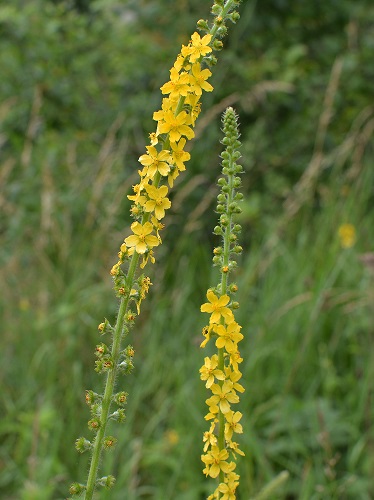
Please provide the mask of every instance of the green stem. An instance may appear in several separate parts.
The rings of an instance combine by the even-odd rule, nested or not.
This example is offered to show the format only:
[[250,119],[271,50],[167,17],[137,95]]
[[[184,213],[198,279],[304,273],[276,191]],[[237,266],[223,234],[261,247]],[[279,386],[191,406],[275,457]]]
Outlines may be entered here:
[[[223,240],[224,240],[223,253],[223,262],[222,267],[224,268],[229,266],[230,252],[230,239],[233,215],[229,209],[229,206],[233,199],[234,186],[233,185],[233,176],[232,174],[228,176],[228,182],[229,190],[226,202],[226,213],[229,213],[229,218],[228,223],[225,229]],[[224,427],[225,423],[224,415],[219,409],[218,421],[219,419],[218,446],[222,451],[225,447]],[[221,271],[221,295],[227,294],[228,282],[228,272]],[[218,369],[224,372],[224,348],[218,348]],[[224,473],[221,469],[219,476],[220,483],[224,481]],[[222,387],[224,381],[220,381],[220,386]],[[221,318],[221,323],[225,323],[224,322]]]
[[[121,348],[121,342],[124,331],[125,321],[125,317],[130,299],[129,294],[121,300],[113,336],[113,343],[111,352],[111,356],[113,361],[113,369],[109,371],[107,375],[104,394],[102,402],[102,410],[100,420],[100,427],[95,438],[92,456],[90,466],[85,496],[85,500],[91,500],[95,489],[97,476],[106,428],[107,426],[112,396],[114,391],[118,365]],[[127,276],[127,280],[130,290],[133,284],[139,258],[139,254],[134,253],[131,260]]]

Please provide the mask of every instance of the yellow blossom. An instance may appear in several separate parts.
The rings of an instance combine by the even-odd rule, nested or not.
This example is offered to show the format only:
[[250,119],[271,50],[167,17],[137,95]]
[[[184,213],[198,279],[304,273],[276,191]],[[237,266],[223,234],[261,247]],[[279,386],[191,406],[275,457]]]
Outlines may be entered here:
[[215,423],[213,422],[210,427],[209,431],[204,432],[203,438],[204,446],[204,452],[206,452],[209,447],[212,446],[216,445],[217,441],[217,437],[214,433]]
[[345,223],[340,226],[338,230],[338,234],[340,241],[341,247],[344,248],[352,248],[356,241],[356,232],[355,228],[352,224],[348,223]]
[[134,234],[126,238],[124,241],[127,247],[134,247],[136,252],[140,254],[144,254],[148,250],[153,247],[159,245],[159,241],[157,237],[150,234],[153,230],[153,225],[149,222],[147,222],[143,225],[138,222],[134,222],[131,226],[131,230],[132,230]]
[[189,85],[190,81],[189,74],[185,72],[179,74],[177,69],[173,67],[170,71],[170,81],[164,84],[161,88],[162,94],[170,94],[171,99],[175,98],[179,98],[179,96],[187,96],[188,92],[191,90]]
[[167,162],[169,161],[170,157],[170,152],[167,150],[163,150],[159,152],[157,150],[154,146],[146,146],[148,153],[144,155],[140,156],[139,161],[143,166],[148,167],[141,172],[142,176],[146,175],[151,178],[153,178],[157,171],[163,176],[169,175],[170,167]]
[[[231,380],[233,384],[233,389],[238,392],[242,393],[246,390],[244,388],[240,383],[239,385],[238,380],[240,380],[242,376],[241,372],[236,368],[237,369],[232,370],[231,367],[225,367],[225,375],[227,380]],[[236,354],[239,351],[235,351]]]
[[186,139],[185,138],[181,138],[178,143],[176,142],[171,142],[171,150],[172,148],[171,156],[171,160],[178,169],[180,171],[184,171],[186,167],[185,168],[184,162],[188,161],[190,158],[190,154],[182,149],[184,148],[184,147],[186,143]]
[[188,117],[186,111],[182,111],[177,115],[175,116],[173,111],[166,111],[163,115],[163,122],[159,123],[159,133],[161,134],[168,133],[171,142],[177,142],[181,136],[186,136],[188,139],[192,139],[195,135],[193,130],[186,124]]
[[193,63],[197,61],[200,57],[206,55],[212,51],[212,48],[208,46],[213,36],[209,34],[202,37],[195,31],[192,35],[190,43],[187,47],[183,47],[181,52],[183,56],[189,56],[189,60]]
[[230,472],[235,469],[236,465],[232,461],[231,463],[225,462],[229,455],[226,449],[219,450],[218,446],[212,446],[211,451],[206,454],[201,456],[201,460],[205,463],[206,466],[203,472],[208,476],[215,478],[218,476],[221,470],[225,473]]
[[242,417],[242,413],[238,411],[237,412],[229,411],[225,416],[226,423],[225,424],[225,436],[226,440],[231,440],[233,433],[243,433],[243,429],[241,424],[239,422]]
[[220,483],[218,487],[218,491],[224,494],[218,498],[222,500],[235,500],[236,498],[235,492],[237,487],[239,484],[239,482],[232,480],[228,480],[228,481],[224,483]]
[[241,449],[240,451],[239,445],[238,443],[231,441],[228,442],[228,447],[235,458],[236,460],[236,453],[242,456],[245,456],[245,454]]
[[152,185],[146,187],[146,190],[149,197],[149,200],[145,203],[144,208],[146,212],[154,212],[155,216],[158,220],[162,219],[165,215],[165,209],[170,208],[171,204],[170,200],[166,196],[168,190],[167,186],[161,186],[159,189]]
[[207,298],[210,303],[206,303],[201,306],[201,312],[211,313],[210,323],[218,323],[221,317],[225,318],[226,323],[231,323],[234,319],[232,311],[227,307],[226,307],[230,300],[230,298],[227,294],[220,297],[217,297],[212,290],[208,290],[207,294]]
[[206,402],[208,406],[218,405],[221,412],[224,414],[228,413],[230,410],[230,403],[238,403],[239,399],[238,395],[233,391],[233,385],[231,381],[225,381],[222,385],[214,384],[210,387],[213,394]]
[[204,360],[204,367],[200,368],[201,380],[206,380],[206,388],[210,388],[214,382],[214,378],[217,378],[219,380],[224,380],[225,376],[221,370],[217,369],[218,363],[218,357],[216,354],[211,357],[213,358],[205,357]]
[[230,354],[230,364],[233,368],[234,371],[238,371],[238,364],[242,362],[244,360],[241,357],[239,350],[234,350],[236,351],[232,351],[228,354]]
[[244,338],[240,332],[241,326],[237,324],[234,320],[226,327],[222,325],[215,325],[213,329],[218,335],[215,343],[217,348],[224,348],[228,353],[237,349],[237,343]]
[[185,101],[185,105],[191,106],[189,111],[187,124],[190,125],[194,126],[196,121],[201,111],[201,104],[199,100],[200,98],[201,97],[195,94],[190,94],[186,97]]
[[201,69],[200,63],[196,63],[192,65],[191,73],[189,76],[189,80],[191,87],[192,92],[198,96],[201,96],[203,90],[209,92],[213,91],[213,86],[209,83],[206,80],[210,77],[212,73],[207,69]]

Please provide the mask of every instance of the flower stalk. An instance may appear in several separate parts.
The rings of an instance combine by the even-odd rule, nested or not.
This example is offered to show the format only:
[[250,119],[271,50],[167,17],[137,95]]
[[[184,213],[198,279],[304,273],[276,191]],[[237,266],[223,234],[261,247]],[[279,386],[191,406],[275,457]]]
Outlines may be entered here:
[[214,340],[217,352],[210,357],[205,357],[204,366],[200,369],[201,379],[206,381],[206,386],[213,394],[205,401],[209,409],[205,419],[211,422],[209,431],[204,433],[204,453],[201,458],[205,465],[204,472],[207,476],[219,479],[219,484],[209,499],[235,500],[235,490],[239,484],[239,476],[236,472],[236,454],[244,455],[238,444],[232,440],[233,434],[244,432],[239,421],[243,415],[230,406],[239,402],[238,392],[243,392],[244,388],[238,382],[242,376],[238,366],[242,361],[237,344],[242,340],[241,327],[235,320],[234,312],[240,305],[231,299],[238,288],[235,283],[229,283],[229,276],[237,265],[235,257],[242,252],[242,248],[238,243],[238,235],[241,229],[240,225],[235,223],[235,215],[241,212],[239,205],[243,195],[237,191],[241,184],[242,167],[235,162],[242,156],[238,150],[240,145],[237,116],[232,108],[227,108],[222,117],[224,137],[222,142],[226,147],[222,155],[222,176],[218,182],[221,190],[217,198],[217,211],[220,215],[219,224],[214,229],[214,233],[222,238],[222,245],[214,249],[213,264],[220,268],[220,280],[217,286],[208,290],[207,295],[208,302],[201,306],[201,311],[210,314],[209,324],[203,330],[204,340],[201,345],[204,349],[210,340]]
[[[100,333],[111,337],[111,349],[104,342],[96,346],[96,371],[106,375],[105,387],[102,396],[92,391],[86,391],[86,400],[92,414],[87,426],[95,434],[92,442],[84,438],[76,439],[76,449],[82,453],[89,450],[91,455],[87,484],[73,483],[70,488],[70,494],[74,496],[84,494],[85,500],[92,500],[95,490],[99,487],[111,488],[116,480],[112,475],[97,479],[103,451],[113,448],[116,442],[115,438],[106,435],[107,423],[112,420],[122,423],[126,416],[124,408],[127,401],[127,394],[123,392],[114,395],[118,374],[130,374],[133,368],[134,349],[129,344],[124,350],[121,345],[129,332],[152,283],[149,277],[142,273],[147,264],[155,262],[153,249],[162,243],[160,232],[164,227],[161,222],[171,205],[167,195],[175,180],[185,168],[185,163],[191,156],[184,150],[186,142],[194,137],[193,129],[200,110],[200,99],[203,91],[211,92],[214,88],[207,82],[212,73],[208,68],[217,62],[213,52],[222,49],[221,39],[227,34],[226,21],[236,22],[240,16],[234,9],[240,4],[238,0],[216,0],[212,8],[214,18],[211,24],[202,20],[198,22],[198,28],[205,34],[201,36],[195,31],[187,46],[183,46],[170,72],[170,81],[161,87],[162,93],[167,96],[163,98],[161,109],[152,115],[157,124],[156,131],[150,135],[150,145],[146,147],[147,152],[140,157],[139,183],[133,187],[134,194],[127,196],[133,203],[130,211],[134,221],[131,225],[132,234],[124,239],[118,254],[118,261],[111,269],[116,295],[120,303],[114,328],[106,318],[99,326]],[[112,406],[118,408],[111,414]]]

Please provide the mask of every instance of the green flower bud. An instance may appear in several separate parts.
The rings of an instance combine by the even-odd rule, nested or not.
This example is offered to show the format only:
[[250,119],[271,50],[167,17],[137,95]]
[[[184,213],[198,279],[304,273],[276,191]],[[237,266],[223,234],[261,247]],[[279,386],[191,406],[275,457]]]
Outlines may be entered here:
[[221,256],[213,256],[213,260],[212,258],[213,263],[215,266],[220,265],[222,260]]
[[224,214],[223,213],[220,217],[220,224],[224,227],[228,226],[229,222],[229,221],[228,217]]
[[110,475],[109,476],[105,476],[97,480],[96,483],[98,486],[102,486],[108,489],[112,488],[114,485],[116,480],[114,476]]
[[74,495],[80,495],[85,491],[86,487],[86,486],[79,483],[72,483],[69,489],[69,494]]
[[97,432],[101,425],[100,422],[99,418],[95,417],[88,421],[88,426],[90,430]]
[[200,19],[197,23],[197,28],[201,30],[207,32],[209,31],[209,26],[207,21],[202,19]]
[[116,404],[120,406],[124,406],[127,402],[127,399],[128,393],[121,391],[112,397],[112,399]]
[[108,419],[112,419],[118,422],[118,423],[122,423],[125,421],[126,417],[124,409],[118,409],[118,410],[111,414],[108,418]]
[[107,436],[109,437],[105,437],[103,443],[104,449],[113,449],[117,442],[117,439],[112,436]]
[[221,3],[220,1],[216,1],[214,5],[213,5],[211,10],[212,14],[216,15],[217,16],[221,14],[222,10],[223,2]]
[[91,390],[87,390],[86,392],[85,399],[87,404],[90,405],[91,405],[102,400],[102,396],[98,395],[98,394]]
[[215,226],[214,230],[213,231],[214,234],[217,235],[222,235],[223,233],[222,228],[219,226]]
[[78,452],[83,453],[88,450],[92,448],[92,443],[88,440],[83,437],[79,437],[75,442],[75,447]]

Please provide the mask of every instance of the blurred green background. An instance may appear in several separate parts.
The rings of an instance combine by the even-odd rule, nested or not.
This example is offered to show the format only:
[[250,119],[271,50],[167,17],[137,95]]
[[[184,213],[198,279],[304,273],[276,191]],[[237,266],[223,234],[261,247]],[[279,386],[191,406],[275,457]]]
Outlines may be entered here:
[[[241,218],[244,253],[237,274],[239,308],[238,315],[246,339],[241,343],[243,380],[246,390],[240,402],[245,432],[239,439],[247,457],[237,461],[241,479],[238,500],[254,498],[280,471],[289,471],[289,479],[266,498],[283,499],[374,499],[374,393],[374,190],[374,5],[372,1],[326,0],[303,2],[296,0],[245,1],[240,7],[241,21],[230,29],[212,79],[215,92],[205,96],[187,171],[176,183],[156,264],[150,268],[153,287],[130,339],[136,350],[134,375],[120,380],[120,386],[130,394],[125,425],[111,428],[120,445],[105,458],[102,473],[115,473],[118,485],[109,493],[100,493],[99,499],[201,500],[212,492],[212,484],[203,477],[200,459],[207,392],[197,373],[207,353],[198,348],[206,318],[199,311],[207,288],[218,280],[211,263],[216,215],[214,211],[221,146],[220,115],[229,104],[240,114],[245,196]],[[138,160],[153,129],[152,113],[161,105],[160,91],[182,43],[186,44],[198,18],[209,18],[210,3],[197,0],[74,0],[68,1],[4,0],[0,2],[0,277],[1,288],[0,441],[0,497],[7,500],[54,500],[66,498],[70,481],[85,481],[88,457],[75,452],[74,440],[81,435],[89,436],[84,389],[100,389],[104,380],[94,372],[94,347],[99,341],[97,326],[106,316],[113,321],[117,307],[109,273],[130,223],[128,193],[137,178]],[[354,226],[355,242],[339,238],[339,230],[345,223]]]

